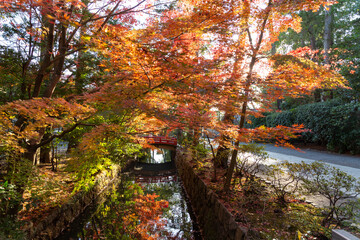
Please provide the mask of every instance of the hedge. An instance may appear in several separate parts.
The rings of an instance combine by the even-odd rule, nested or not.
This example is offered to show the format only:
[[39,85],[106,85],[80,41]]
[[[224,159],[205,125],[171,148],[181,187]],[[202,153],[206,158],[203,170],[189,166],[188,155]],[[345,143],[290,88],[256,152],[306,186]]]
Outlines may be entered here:
[[343,103],[337,99],[325,102],[315,103],[303,105],[293,109],[281,112],[269,113],[263,118],[252,119],[252,127],[257,127],[263,125],[270,127],[274,127],[278,125],[291,126],[294,124],[302,124],[311,131],[303,134],[299,140],[305,142],[310,142],[322,145],[326,145],[329,150],[343,152],[349,151],[354,154],[360,153],[360,103]]

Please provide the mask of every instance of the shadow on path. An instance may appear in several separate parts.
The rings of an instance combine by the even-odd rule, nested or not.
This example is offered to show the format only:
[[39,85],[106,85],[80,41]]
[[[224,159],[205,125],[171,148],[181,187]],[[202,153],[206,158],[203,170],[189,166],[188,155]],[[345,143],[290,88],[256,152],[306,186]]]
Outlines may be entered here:
[[358,173],[360,177],[360,157],[356,156],[347,155],[328,152],[310,149],[302,149],[301,148],[302,152],[295,150],[287,148],[280,147],[276,147],[271,144],[260,144],[266,147],[265,149],[269,154],[271,158],[275,158],[281,160],[287,160],[291,161],[291,159],[295,157],[310,160],[322,161],[326,163],[359,169]]

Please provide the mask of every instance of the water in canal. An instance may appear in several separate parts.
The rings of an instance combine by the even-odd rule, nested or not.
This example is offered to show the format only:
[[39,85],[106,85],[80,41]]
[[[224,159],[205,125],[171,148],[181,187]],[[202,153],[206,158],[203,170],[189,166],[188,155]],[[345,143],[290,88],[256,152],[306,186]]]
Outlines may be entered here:
[[[172,162],[169,162],[171,152],[165,151],[160,154],[160,152],[150,152],[151,160],[157,162],[157,166],[151,165],[145,161],[134,167],[138,171],[133,171],[131,175],[126,176],[119,186],[113,186],[113,188],[108,194],[105,201],[99,204],[90,206],[86,210],[58,239],[192,239],[196,240],[201,239],[197,226],[193,220],[193,215],[191,209],[189,209],[181,182],[178,178]],[[160,199],[167,200],[161,212],[150,212],[156,207],[146,208],[151,204],[155,205]],[[145,216],[150,216],[149,219],[139,220]],[[140,197],[134,200],[133,196],[138,194]],[[145,225],[147,226],[142,230],[137,230]],[[145,198],[150,202],[144,204]],[[161,154],[165,157],[161,160]],[[153,194],[159,196],[154,198]],[[151,196],[147,199],[145,196]],[[149,236],[153,238],[143,237]]]

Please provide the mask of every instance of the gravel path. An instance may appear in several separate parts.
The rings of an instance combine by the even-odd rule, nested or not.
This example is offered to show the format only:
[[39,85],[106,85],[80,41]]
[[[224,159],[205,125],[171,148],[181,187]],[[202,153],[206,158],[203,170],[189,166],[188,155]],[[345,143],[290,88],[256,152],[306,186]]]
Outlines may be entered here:
[[[356,156],[340,154],[322,151],[310,149],[301,149],[301,152],[296,150],[280,147],[276,147],[270,144],[261,144],[264,146],[270,157],[270,158],[280,160],[286,160],[290,162],[301,163],[299,162],[303,161],[307,163],[310,163],[314,161],[322,161],[340,169],[345,172],[357,178],[360,178],[360,157]],[[269,160],[269,163],[275,161],[277,160]]]

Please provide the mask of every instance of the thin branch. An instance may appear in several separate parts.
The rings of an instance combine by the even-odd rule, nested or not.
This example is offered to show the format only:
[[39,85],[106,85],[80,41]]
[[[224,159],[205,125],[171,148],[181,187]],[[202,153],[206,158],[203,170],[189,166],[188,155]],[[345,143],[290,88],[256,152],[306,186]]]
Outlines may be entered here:
[[[148,94],[148,93],[153,91],[154,90],[163,86],[166,82],[165,81],[152,88],[142,93],[142,95],[144,95]],[[181,82],[186,79],[190,77],[192,75],[188,75],[188,76],[182,78],[176,81],[177,83]]]
[[215,155],[213,147],[210,141],[210,139],[208,135],[206,135],[209,145],[210,145],[213,157],[214,159],[215,157]]
[[252,51],[254,52],[253,40],[252,39],[251,33],[248,27],[246,30],[248,34],[250,45]]
[[[95,124],[88,124],[80,122],[78,122],[74,124],[74,125],[67,129],[63,131],[59,134],[55,134],[50,137],[47,139],[32,147],[37,148],[38,148],[43,146],[49,143],[54,139],[57,138],[61,138],[66,135],[66,134],[71,132],[77,128],[79,126],[98,126]],[[83,120],[86,120],[90,118],[90,117],[87,118]]]
[[149,84],[149,88],[151,88],[151,80],[147,72],[141,63],[139,61],[139,64],[143,71],[146,76],[146,77],[148,80]]

